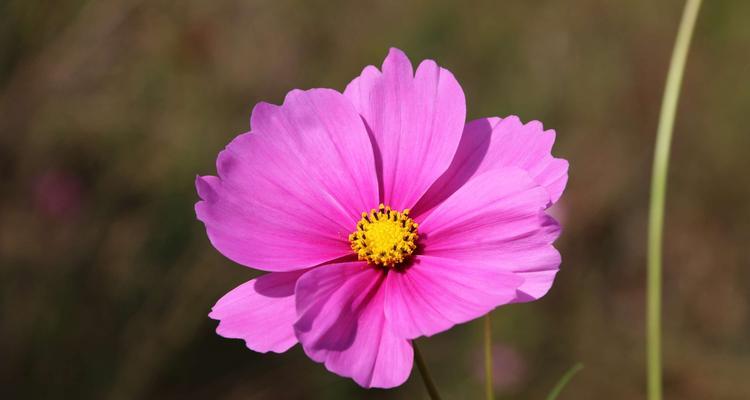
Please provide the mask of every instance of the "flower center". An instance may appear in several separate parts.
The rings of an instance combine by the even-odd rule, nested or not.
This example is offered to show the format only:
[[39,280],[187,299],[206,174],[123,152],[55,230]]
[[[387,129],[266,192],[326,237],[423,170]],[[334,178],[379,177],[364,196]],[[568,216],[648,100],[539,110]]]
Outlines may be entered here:
[[358,260],[365,260],[372,264],[393,268],[405,261],[415,251],[418,234],[417,230],[418,226],[408,215],[410,210],[406,208],[402,213],[380,204],[378,209],[373,209],[368,213],[362,213],[362,218],[357,224],[357,230],[349,236],[351,247],[358,256]]

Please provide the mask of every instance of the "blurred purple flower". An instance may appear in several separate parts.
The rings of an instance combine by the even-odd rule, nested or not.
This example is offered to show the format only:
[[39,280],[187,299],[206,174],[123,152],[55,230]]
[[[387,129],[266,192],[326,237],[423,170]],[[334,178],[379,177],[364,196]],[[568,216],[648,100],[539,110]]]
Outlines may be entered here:
[[392,48],[380,70],[370,65],[342,93],[329,89],[293,90],[280,106],[260,102],[250,115],[252,131],[236,137],[217,158],[218,176],[197,177],[196,184],[201,201],[196,204],[197,217],[204,222],[211,243],[225,256],[243,265],[271,272],[234,289],[218,301],[209,316],[220,321],[217,332],[224,337],[244,339],[248,347],[258,352],[283,352],[299,342],[307,355],[337,374],[351,378],[364,387],[392,387],[402,384],[411,373],[413,358],[412,339],[445,331],[456,324],[475,319],[503,304],[535,300],[548,292],[560,265],[560,255],[552,244],[559,234],[559,226],[544,210],[559,199],[567,182],[568,162],[551,156],[555,133],[536,121],[524,124],[516,117],[484,118],[465,123],[466,105],[463,90],[451,73],[430,60],[422,61],[415,72],[410,61],[402,51]]
[[[493,373],[493,384],[496,391],[504,393],[512,392],[517,388],[526,380],[528,369],[527,362],[521,353],[513,347],[507,344],[499,343],[494,343],[492,349]],[[483,380],[485,376],[483,360],[483,353],[477,353],[475,364],[476,368],[474,372],[477,378]]]
[[55,218],[67,218],[75,216],[80,211],[82,200],[82,185],[81,180],[77,176],[62,170],[52,169],[44,172],[34,179],[32,188],[33,196],[33,202],[37,212],[45,216]]

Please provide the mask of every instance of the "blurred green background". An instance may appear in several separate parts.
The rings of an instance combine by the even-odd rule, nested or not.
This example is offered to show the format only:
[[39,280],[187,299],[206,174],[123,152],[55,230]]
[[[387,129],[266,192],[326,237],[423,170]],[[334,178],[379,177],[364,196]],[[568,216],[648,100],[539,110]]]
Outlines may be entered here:
[[[415,62],[430,57],[454,72],[466,91],[469,117],[517,114],[525,121],[539,119],[559,133],[554,153],[571,161],[569,188],[555,212],[566,228],[557,244],[563,255],[562,271],[549,295],[537,302],[500,308],[494,312],[496,387],[499,399],[541,399],[570,365],[580,361],[586,366],[560,396],[564,399],[636,399],[644,397],[644,301],[646,216],[653,141],[665,74],[683,2],[679,0],[410,2],[163,0],[61,1],[5,0],[0,3],[0,398],[36,398],[165,399],[427,398],[416,370],[406,384],[394,390],[364,390],[307,359],[298,347],[283,355],[252,353],[240,341],[219,338],[206,314],[221,295],[257,273],[227,260],[212,248],[193,211],[195,174],[213,174],[216,155],[231,138],[247,129],[251,106],[262,100],[279,103],[292,88],[331,87],[341,90],[367,64],[381,64],[389,46],[401,47]],[[747,121],[750,103],[750,1],[705,1],[689,59],[675,133],[666,218],[664,311],[665,391],[670,399],[750,399],[750,134]],[[478,399],[482,394],[481,324],[476,321],[420,342],[446,399]]]

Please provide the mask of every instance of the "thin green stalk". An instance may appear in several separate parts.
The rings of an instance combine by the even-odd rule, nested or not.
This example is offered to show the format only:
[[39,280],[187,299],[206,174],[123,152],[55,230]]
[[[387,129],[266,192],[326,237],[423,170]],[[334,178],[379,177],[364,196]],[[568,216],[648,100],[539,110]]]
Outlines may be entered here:
[[548,395],[546,400],[556,400],[559,395],[572,378],[583,368],[583,364],[577,363],[570,368],[560,379],[553,388]]
[[424,384],[429,395],[432,400],[440,400],[441,398],[438,392],[434,382],[428,370],[425,362],[417,345],[416,341],[412,341],[413,348],[414,350],[415,360]]
[[661,324],[662,249],[666,185],[670,147],[681,84],[689,47],[700,5],[702,0],[687,0],[677,34],[666,82],[660,113],[653,164],[648,232],[647,287],[647,324],[646,339],[648,400],[661,400],[662,396]]
[[484,351],[485,373],[485,396],[486,400],[494,400],[493,371],[492,348],[491,318],[491,314],[487,313],[484,318],[484,330],[483,334],[484,338]]

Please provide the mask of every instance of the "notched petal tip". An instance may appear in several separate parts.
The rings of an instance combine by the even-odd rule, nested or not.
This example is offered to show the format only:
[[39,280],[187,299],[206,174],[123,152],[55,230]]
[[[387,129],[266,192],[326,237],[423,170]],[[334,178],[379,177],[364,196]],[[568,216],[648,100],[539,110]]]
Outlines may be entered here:
[[[266,115],[272,113],[277,110],[281,106],[270,103],[261,101],[261,102],[256,103],[251,112],[250,119],[250,126],[251,130],[256,129],[259,124],[258,121]],[[289,95],[288,93],[285,97],[285,102]]]
[[408,59],[405,52],[397,47],[391,46],[388,51],[387,58],[390,57],[398,57]]
[[215,333],[219,336],[226,339],[231,339],[242,340],[246,348],[257,353],[265,354],[272,353],[280,354],[284,353],[296,345],[297,341],[288,340],[273,347],[264,347],[256,345],[253,341],[242,337],[227,331],[220,319],[211,317],[211,318],[220,321],[215,330]]
[[229,142],[218,154],[215,165],[217,171],[217,175],[220,179],[224,179],[230,175],[240,162],[236,149],[246,146],[251,139],[253,135],[251,131],[247,131],[238,135]]
[[302,98],[312,95],[322,95],[326,96],[337,95],[341,95],[341,93],[333,89],[327,88],[312,88],[308,89],[293,89],[286,94],[283,104],[279,107],[290,107],[294,103],[298,101]]
[[510,124],[519,125],[523,125],[523,124],[519,116],[512,114],[502,118],[503,123]]
[[450,73],[450,71],[440,67],[437,62],[431,59],[423,59],[419,64],[417,68],[417,75],[422,71],[426,71],[431,70],[437,73],[446,72]]
[[413,77],[413,66],[409,58],[402,50],[395,48],[391,48],[382,65],[382,70],[385,75],[395,74],[398,76],[407,75]]
[[367,65],[367,66],[363,68],[361,76],[362,75],[380,75],[381,73],[380,69],[373,65]]
[[541,121],[537,120],[531,120],[524,124],[524,128],[531,129],[536,131],[543,132],[544,130],[543,124]]
[[[293,105],[300,97],[304,97],[312,95],[342,95],[342,93],[332,88],[319,88],[315,88],[303,89],[295,88],[287,92],[281,105],[279,105],[267,102],[258,102],[253,108],[251,115],[251,127],[254,127],[253,120],[255,120],[254,116],[261,116],[263,113],[276,111],[280,108],[289,107]],[[374,66],[368,66],[376,69]]]
[[[197,192],[201,200],[207,201],[211,201],[214,199],[215,195],[214,185],[218,184],[218,178],[214,176],[208,175],[204,176],[196,175],[195,183]],[[211,182],[216,180],[217,182]]]

